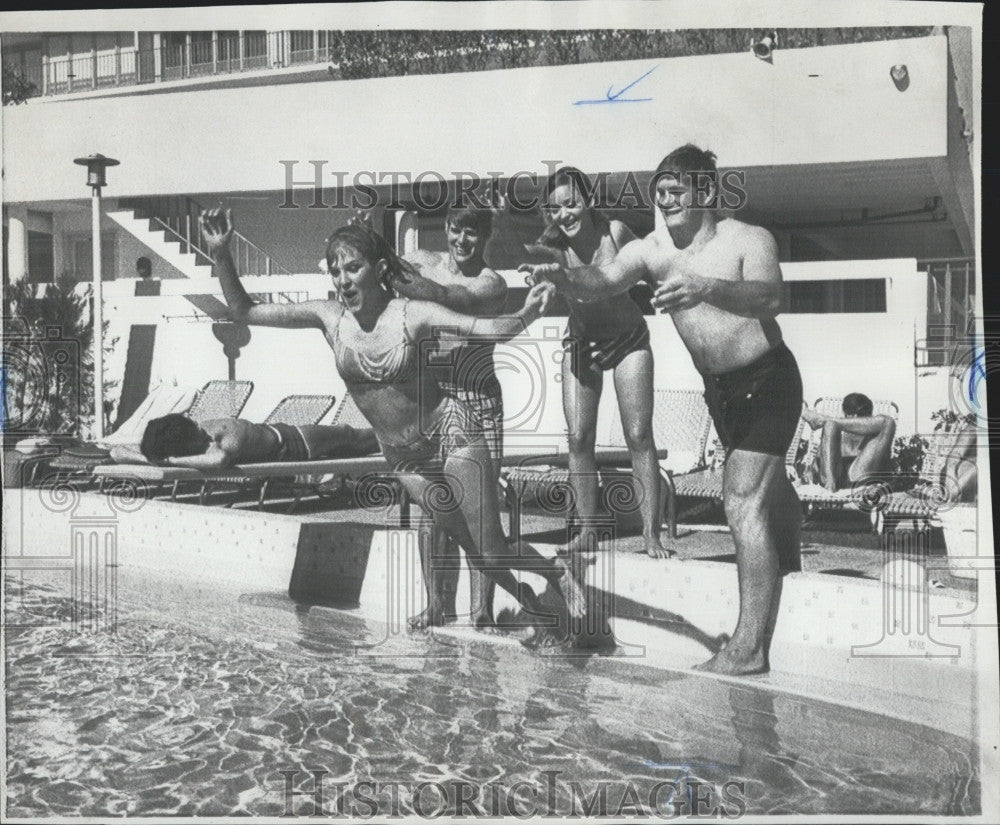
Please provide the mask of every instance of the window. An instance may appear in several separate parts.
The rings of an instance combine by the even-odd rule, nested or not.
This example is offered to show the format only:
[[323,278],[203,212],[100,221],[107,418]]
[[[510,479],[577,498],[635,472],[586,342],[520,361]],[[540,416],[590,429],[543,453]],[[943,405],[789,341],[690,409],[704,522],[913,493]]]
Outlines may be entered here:
[[[93,280],[92,238],[87,235],[73,237],[71,246],[73,273],[76,280],[86,282]],[[102,280],[111,280],[115,279],[116,263],[116,247],[114,234],[109,233],[101,233],[101,266]]]
[[27,234],[28,250],[28,267],[27,280],[32,283],[50,283],[55,280],[53,246],[52,234],[28,230]]
[[886,279],[868,279],[791,281],[784,284],[784,296],[782,312],[791,313],[886,313]]

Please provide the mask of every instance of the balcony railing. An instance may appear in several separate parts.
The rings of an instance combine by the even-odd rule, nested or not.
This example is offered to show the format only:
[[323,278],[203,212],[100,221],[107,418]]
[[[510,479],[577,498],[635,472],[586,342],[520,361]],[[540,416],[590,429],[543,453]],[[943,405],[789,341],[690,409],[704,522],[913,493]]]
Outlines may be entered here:
[[44,59],[41,65],[25,66],[19,71],[35,88],[32,96],[46,96],[212,76],[237,74],[243,72],[329,62],[331,31],[248,31],[230,35],[207,37],[201,32],[183,42],[167,42],[155,48],[123,48],[108,52],[97,52]]
[[918,268],[927,272],[927,338],[918,344],[916,350],[916,366],[949,366],[962,363],[968,359],[975,337],[975,289],[976,283],[974,262],[970,259],[939,259],[918,262]]

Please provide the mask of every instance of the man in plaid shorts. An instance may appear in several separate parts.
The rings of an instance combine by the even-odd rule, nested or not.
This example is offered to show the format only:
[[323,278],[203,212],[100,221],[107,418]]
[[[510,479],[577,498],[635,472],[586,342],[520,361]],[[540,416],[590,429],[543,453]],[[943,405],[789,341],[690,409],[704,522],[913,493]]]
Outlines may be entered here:
[[[492,212],[488,209],[451,204],[445,222],[448,253],[419,250],[405,258],[420,271],[407,282],[396,280],[391,284],[398,294],[414,299],[434,301],[456,311],[479,317],[497,317],[504,308],[507,290],[506,282],[484,262],[484,251],[492,230]],[[449,340],[448,330],[442,330],[440,349],[434,359],[435,376],[444,393],[462,402],[475,416],[475,426],[485,437],[494,464],[489,470],[494,481],[498,482],[503,452],[503,402],[501,388],[494,369],[494,343]],[[445,536],[436,536],[433,558],[441,561],[432,586],[441,588],[439,603],[453,604],[458,578],[458,547]],[[470,567],[472,618],[477,628],[491,628],[495,625],[492,608],[493,588],[482,574]],[[425,624],[419,615],[410,624],[416,628]]]

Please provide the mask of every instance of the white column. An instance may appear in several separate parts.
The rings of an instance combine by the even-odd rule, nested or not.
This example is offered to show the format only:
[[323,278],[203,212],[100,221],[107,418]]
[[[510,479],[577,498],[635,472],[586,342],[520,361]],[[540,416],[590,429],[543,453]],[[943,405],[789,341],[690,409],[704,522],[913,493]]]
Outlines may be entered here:
[[9,212],[7,250],[9,280],[13,283],[24,279],[28,271],[27,215],[27,207],[11,207]]
[[404,256],[413,252],[419,248],[419,239],[418,216],[416,211],[411,210],[396,212],[396,248],[399,254]]

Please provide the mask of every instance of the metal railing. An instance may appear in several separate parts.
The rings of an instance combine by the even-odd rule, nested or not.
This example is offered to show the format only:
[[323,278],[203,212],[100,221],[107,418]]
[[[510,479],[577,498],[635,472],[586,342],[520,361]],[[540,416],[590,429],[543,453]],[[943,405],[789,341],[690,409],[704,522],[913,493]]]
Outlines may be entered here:
[[933,259],[918,262],[918,270],[927,272],[927,338],[917,344],[915,354],[916,366],[951,366],[969,357],[970,337],[975,331],[975,268],[973,259]]
[[[212,261],[200,229],[199,217],[204,208],[195,200],[186,196],[152,196],[148,197],[119,199],[119,205],[124,208],[132,209],[138,217],[147,219],[166,232],[168,237],[178,242],[182,252],[194,254],[199,263],[211,265]],[[230,248],[239,273],[246,276],[292,275],[291,269],[281,264],[270,254],[239,233],[234,231],[230,244]]]
[[228,74],[305,64],[329,62],[332,32],[313,30],[297,31],[246,31],[230,35],[202,32],[187,33],[185,42],[167,42],[155,48],[120,48],[100,52],[80,53],[58,57],[43,58],[42,63],[24,67],[19,70],[35,88],[33,96],[44,96]]

